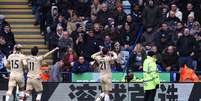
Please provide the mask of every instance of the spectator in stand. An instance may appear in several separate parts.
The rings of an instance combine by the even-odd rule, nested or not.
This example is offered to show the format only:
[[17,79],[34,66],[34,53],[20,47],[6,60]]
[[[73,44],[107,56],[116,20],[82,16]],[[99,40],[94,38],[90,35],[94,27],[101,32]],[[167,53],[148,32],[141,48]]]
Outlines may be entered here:
[[93,31],[96,39],[99,39],[97,40],[101,42],[99,43],[103,43],[104,38],[105,34],[103,32],[101,28],[101,25],[98,23],[94,23],[93,27]]
[[86,33],[82,25],[78,24],[76,26],[76,31],[73,31],[71,34],[71,36],[74,42],[74,44],[79,36],[84,36]]
[[58,3],[57,3],[59,10],[62,15],[64,15],[65,19],[66,19],[70,18],[70,14],[69,11],[73,8],[73,4],[72,4],[71,0],[58,0]]
[[159,23],[160,25],[161,19],[161,14],[159,9],[155,4],[153,0],[148,0],[148,3],[145,7],[143,11],[143,15],[142,13],[143,17],[143,23],[145,27],[156,27]]
[[84,35],[82,35],[80,34],[76,40],[75,42],[74,49],[78,56],[83,55],[84,45],[85,45],[84,40]]
[[[92,30],[96,22],[97,18],[96,14],[94,14],[92,13],[90,18],[87,19],[89,20],[87,20],[85,25],[86,29],[86,31],[88,31]],[[99,29],[100,29],[100,28],[99,27]]]
[[119,29],[123,28],[123,26],[126,21],[127,14],[123,11],[123,7],[122,4],[118,3],[116,6],[116,10],[114,12],[115,26],[117,26],[118,30]]
[[72,48],[68,48],[66,52],[66,56],[65,54],[63,61],[64,60],[65,65],[71,67],[72,62],[73,63],[77,60],[77,56],[75,52]]
[[109,9],[113,12],[115,9],[115,5],[119,3],[117,2],[121,0],[105,0],[105,2],[108,6]]
[[57,32],[51,32],[49,38],[49,46],[50,50],[58,46],[58,42],[59,40],[63,35],[63,27],[61,26],[57,26],[56,31]]
[[9,42],[8,44],[3,36],[0,36],[0,49],[2,52],[2,53],[6,55],[7,58],[12,51],[13,51],[13,47],[10,47]]
[[92,15],[93,14],[97,14],[97,13],[101,8],[100,0],[94,0],[92,1],[91,10]]
[[63,58],[64,54],[65,54],[65,50],[67,50],[69,48],[73,48],[73,41],[71,37],[70,37],[68,32],[63,32],[63,36],[59,39],[58,44],[59,49],[60,47],[59,54],[60,59]]
[[171,34],[172,38],[171,36],[171,39],[174,45],[176,45],[178,39],[180,35],[182,35],[183,30],[184,26],[182,23],[183,22],[178,22],[176,26],[175,30],[171,30],[173,31]]
[[135,48],[134,48],[132,56],[131,55],[130,66],[132,68],[129,68],[133,71],[142,71],[143,67],[142,67],[144,59],[145,61],[146,55],[146,54],[141,43],[137,43],[139,44],[136,44]]
[[112,50],[112,47],[113,41],[112,41],[110,36],[108,35],[106,35],[104,39],[104,47],[105,47],[110,50]]
[[158,48],[160,53],[161,52],[167,47],[167,44],[168,46],[171,42],[171,30],[167,27],[169,26],[165,23],[162,23],[161,26],[160,30],[156,33],[155,38],[155,44]]
[[134,20],[132,16],[133,15],[128,14],[126,18],[126,20],[125,25],[127,23],[129,25],[131,32],[132,37],[135,37],[136,30],[135,27]]
[[193,26],[193,24],[195,21],[194,14],[192,13],[190,13],[188,17],[187,21],[185,25],[189,30],[191,30]]
[[134,40],[134,36],[131,36],[136,34],[133,32],[132,33],[132,29],[130,27],[128,23],[125,23],[123,26],[123,28],[121,32],[121,42],[120,40],[121,44],[132,44],[130,43]]
[[154,41],[155,35],[156,37],[156,33],[153,28],[154,27],[147,27],[146,29],[145,27],[145,31],[146,32],[142,33],[141,42],[145,45],[147,43],[153,43]]
[[77,30],[79,24],[80,27],[81,25],[83,29],[85,32],[85,26],[81,19],[77,14],[75,10],[72,10],[71,13],[72,13],[70,18],[69,19],[67,23],[67,30],[70,34],[71,33]]
[[[183,22],[187,22],[188,17],[191,13],[192,14],[196,17],[195,18],[198,18],[197,15],[198,17],[197,12],[194,11],[194,7],[192,3],[188,3],[186,6],[186,8],[183,12]],[[195,19],[197,20],[199,19]]]
[[121,66],[122,62],[121,51],[121,46],[119,42],[115,42],[113,46],[113,50],[117,55],[118,58],[117,59],[113,65],[113,69],[116,68],[116,71],[122,71],[122,67]]
[[95,36],[93,31],[89,31],[85,36],[84,34],[84,44],[85,42],[84,46],[83,55],[87,61],[92,61],[91,56],[93,54],[99,51],[99,49],[100,51],[99,46],[103,46],[103,42],[102,44]]
[[180,20],[177,16],[176,18],[175,12],[171,11],[169,13],[169,17],[168,15],[167,20],[166,18],[164,22],[168,24],[168,25],[171,27],[169,28],[174,30],[176,25],[178,24],[176,23],[180,22]]
[[164,22],[167,17],[168,10],[168,6],[166,6],[162,7],[162,9],[161,14],[162,12],[161,17],[161,21]]
[[90,6],[91,0],[77,0],[73,1],[77,3],[76,4],[75,8],[77,12],[78,16],[83,17],[89,17],[90,15],[91,10]]
[[6,25],[6,27],[5,25],[2,33],[3,38],[4,37],[7,44],[10,49],[12,50],[15,44],[16,44],[13,32],[11,31],[11,27],[8,25]]
[[75,61],[72,68],[72,72],[75,73],[79,73],[90,72],[90,66],[89,62],[86,61],[83,56],[80,56],[78,59],[78,61]]
[[112,40],[115,41],[120,41],[121,39],[120,33],[117,28],[116,28],[114,19],[112,18],[108,18],[108,23],[105,27],[104,32],[104,34],[106,34],[110,35]]
[[162,53],[162,60],[161,58],[163,67],[165,67],[165,70],[169,72],[172,71],[178,71],[179,69],[178,60],[178,56],[176,51],[176,47],[170,45],[170,46],[167,47]]
[[194,36],[201,32],[201,27],[199,22],[197,21],[195,21],[192,26],[192,29],[190,30],[190,34]]
[[[56,32],[54,32],[50,33],[49,40],[49,49],[51,50],[58,46],[58,42],[61,37],[63,37],[63,28],[61,26],[57,26]],[[58,54],[57,56],[57,51],[53,53],[53,63],[57,63],[55,62],[59,60]]]
[[[170,8],[170,11],[168,12],[174,12],[176,17],[178,17],[181,22],[182,20],[182,16],[183,18],[182,13],[179,9],[179,7],[178,9],[176,4],[172,4]],[[169,14],[171,13],[168,13],[167,17],[169,17]]]
[[193,68],[192,65],[192,60],[193,62],[192,56],[196,55],[195,54],[195,50],[196,44],[195,38],[191,35],[190,36],[190,32],[188,28],[185,28],[184,33],[183,31],[184,35],[179,38],[177,42],[177,46],[176,46],[178,51],[177,53],[179,56],[179,66],[182,67],[185,65],[183,64],[187,64],[188,67]]
[[112,12],[108,9],[108,5],[106,3],[102,3],[104,4],[101,4],[101,9],[98,11],[97,16],[97,20],[100,24],[104,26],[107,25],[108,18],[113,18],[113,16]]
[[151,52],[152,50],[155,54],[156,61],[157,67],[159,71],[164,71],[164,68],[162,67],[161,58],[161,52],[159,52],[159,50],[157,46],[153,45],[151,48]]
[[63,30],[66,31],[67,26],[67,22],[63,15],[58,15],[58,17],[54,23],[52,27],[53,27],[55,30],[57,26],[62,26]]
[[195,56],[197,61],[197,69],[195,70],[200,71],[201,71],[201,32],[197,34],[196,37],[197,45],[196,52]]
[[52,6],[51,11],[52,22],[56,22],[57,19],[59,15],[59,10],[57,6]]
[[3,52],[0,51],[0,79],[2,77],[6,79],[8,77],[7,70],[5,66],[6,62],[6,57]]
[[5,16],[4,15],[0,15],[0,31],[2,31],[4,27],[8,25],[9,26],[11,25],[5,20]]
[[61,60],[57,62],[51,67],[51,75],[50,79],[51,77],[50,81],[53,82],[61,82],[62,81],[61,70],[64,65],[64,64],[63,60]]

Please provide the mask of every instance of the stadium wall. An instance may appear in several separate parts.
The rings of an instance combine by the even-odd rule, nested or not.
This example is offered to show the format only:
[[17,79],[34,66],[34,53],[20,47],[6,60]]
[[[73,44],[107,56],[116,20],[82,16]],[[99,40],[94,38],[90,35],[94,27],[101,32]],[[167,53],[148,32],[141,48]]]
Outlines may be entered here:
[[[57,83],[45,82],[44,84],[43,82],[44,89],[42,99],[42,101],[94,101],[95,97],[99,94],[101,90],[100,83]],[[156,101],[201,101],[201,83],[163,83],[157,91],[156,98],[155,96]],[[143,88],[143,84],[141,83],[114,83],[113,85],[113,89],[112,93],[109,97],[114,101],[143,101],[144,95]],[[0,82],[0,101],[4,101],[7,88],[7,82]],[[33,97],[27,101],[31,101],[35,99],[36,94],[34,91]]]

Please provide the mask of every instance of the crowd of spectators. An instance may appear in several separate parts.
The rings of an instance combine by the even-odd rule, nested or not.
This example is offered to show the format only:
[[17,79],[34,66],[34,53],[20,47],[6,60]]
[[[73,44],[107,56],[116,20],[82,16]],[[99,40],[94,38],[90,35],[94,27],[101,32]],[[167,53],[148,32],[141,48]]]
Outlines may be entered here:
[[[177,71],[185,64],[197,71],[201,69],[201,26],[200,28],[201,15],[199,12],[201,9],[201,0],[30,0],[30,5],[32,5],[33,11],[37,19],[35,25],[40,24],[41,34],[44,35],[50,50],[58,46],[60,47],[60,50],[53,55],[55,65],[62,61],[64,65],[61,70],[70,72],[79,73],[94,71],[97,71],[93,68],[95,64],[91,58],[92,54],[99,51],[101,47],[106,47],[112,51],[116,51],[118,58],[116,62],[112,64],[112,72],[122,72],[128,65],[130,70],[135,71],[142,71],[142,64],[148,51],[152,50],[156,53],[158,67],[160,71]],[[136,48],[132,49],[133,45]]]

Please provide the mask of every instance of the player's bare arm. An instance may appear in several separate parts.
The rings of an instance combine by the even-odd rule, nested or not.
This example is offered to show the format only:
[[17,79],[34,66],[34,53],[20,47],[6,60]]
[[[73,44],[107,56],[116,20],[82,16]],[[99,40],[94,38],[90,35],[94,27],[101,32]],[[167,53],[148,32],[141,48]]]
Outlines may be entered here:
[[56,51],[57,49],[58,51],[59,47],[57,47],[55,48],[49,52],[44,55],[43,56],[43,60],[45,58]]
[[5,66],[6,68],[10,69],[11,67],[10,62],[8,60]]
[[102,54],[101,50],[100,52],[94,53],[91,57],[92,59],[96,60],[98,59],[96,58]]
[[109,61],[113,61],[117,60],[118,57],[116,53],[112,51],[109,51],[110,57],[111,55],[111,60]]

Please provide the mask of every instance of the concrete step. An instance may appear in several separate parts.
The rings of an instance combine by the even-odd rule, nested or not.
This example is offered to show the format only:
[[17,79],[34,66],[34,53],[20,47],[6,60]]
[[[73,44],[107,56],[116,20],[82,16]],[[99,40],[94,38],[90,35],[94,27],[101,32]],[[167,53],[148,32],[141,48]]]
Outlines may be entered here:
[[15,38],[18,39],[43,39],[44,37],[45,36],[37,35],[19,35],[15,34]]
[[6,21],[8,21],[10,23],[18,22],[21,23],[34,23],[35,21],[35,19],[18,19],[14,18],[12,19],[6,19]]
[[32,9],[0,9],[0,12],[32,12]]
[[16,32],[13,34],[20,35],[42,35],[38,32]]
[[11,25],[12,29],[22,29],[23,27],[23,29],[27,28],[34,29],[39,29],[39,26],[35,26],[32,24],[28,25],[18,24],[13,24]]
[[27,5],[27,2],[0,2],[0,5]]
[[26,49],[30,49],[35,46],[36,46],[40,49],[47,49],[48,47],[46,45],[42,44],[38,45],[23,45],[23,47],[21,48]]
[[5,15],[6,19],[33,19],[34,17],[34,15]]
[[19,14],[20,15],[25,14],[23,15],[27,14],[31,14],[32,16],[32,12],[8,12],[4,11],[6,12],[0,12],[0,14],[7,15],[15,15]]
[[12,29],[12,32],[36,32],[40,33],[40,29]]
[[26,5],[1,5],[0,8],[6,8],[4,9],[10,8],[11,9],[16,8],[17,9],[18,8],[22,9],[26,8],[24,9],[31,8],[30,6]]
[[20,43],[18,42],[25,43],[44,43],[44,39],[16,39],[16,42]]

